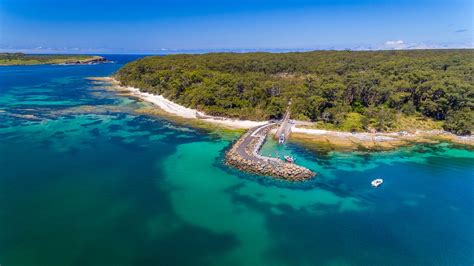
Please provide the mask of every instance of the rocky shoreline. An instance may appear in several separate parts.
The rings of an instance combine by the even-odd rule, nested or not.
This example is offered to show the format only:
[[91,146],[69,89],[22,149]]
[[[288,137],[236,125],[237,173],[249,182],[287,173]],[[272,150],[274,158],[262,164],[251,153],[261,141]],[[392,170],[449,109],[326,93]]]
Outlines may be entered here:
[[316,174],[307,168],[291,163],[285,162],[279,159],[262,156],[258,153],[264,142],[267,134],[273,127],[271,124],[253,129],[244,134],[240,139],[236,141],[232,147],[226,153],[226,164],[240,170],[256,174],[275,177],[289,181],[303,181],[314,177]]
[[107,63],[111,62],[111,61],[104,57],[100,56],[94,56],[94,57],[90,59],[80,60],[70,60],[60,64],[63,65],[90,65],[94,64]]

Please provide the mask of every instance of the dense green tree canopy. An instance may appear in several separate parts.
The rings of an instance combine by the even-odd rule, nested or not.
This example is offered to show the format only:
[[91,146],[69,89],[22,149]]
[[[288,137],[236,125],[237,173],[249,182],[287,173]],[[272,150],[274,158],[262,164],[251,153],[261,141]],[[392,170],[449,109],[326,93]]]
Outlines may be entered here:
[[[201,110],[208,114],[251,119],[280,118],[291,98],[292,118],[311,121],[320,121],[337,125],[351,124],[345,121],[356,116],[361,125],[350,125],[355,128],[373,128],[377,130],[389,130],[396,119],[395,115],[422,116],[436,120],[444,120],[451,115],[459,118],[459,112],[473,113],[474,103],[474,50],[416,50],[411,51],[321,51],[294,53],[218,53],[199,55],[173,55],[148,57],[129,63],[117,72],[116,77],[124,85],[138,87],[145,91],[160,94],[180,104]],[[473,128],[451,130],[456,133],[469,134]],[[472,123],[455,123],[465,127],[472,127]]]

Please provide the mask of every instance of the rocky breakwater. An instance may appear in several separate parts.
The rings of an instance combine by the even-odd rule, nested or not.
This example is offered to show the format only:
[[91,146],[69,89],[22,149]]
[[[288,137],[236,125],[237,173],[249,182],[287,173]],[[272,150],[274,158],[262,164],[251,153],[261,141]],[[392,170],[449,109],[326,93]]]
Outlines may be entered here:
[[267,157],[263,156],[258,153],[263,144],[268,133],[277,124],[268,124],[250,130],[237,141],[226,154],[226,164],[241,170],[256,174],[270,176],[283,179],[290,181],[303,181],[315,176],[315,173],[305,167],[299,166],[293,163],[289,163],[276,158]]

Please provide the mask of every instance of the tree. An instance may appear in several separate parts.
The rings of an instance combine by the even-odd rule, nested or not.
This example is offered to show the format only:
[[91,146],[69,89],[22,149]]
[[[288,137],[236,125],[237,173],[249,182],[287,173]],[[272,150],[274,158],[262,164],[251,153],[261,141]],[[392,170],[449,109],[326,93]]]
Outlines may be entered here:
[[474,128],[474,111],[469,108],[464,108],[457,111],[452,111],[448,114],[443,126],[445,130],[458,135],[469,135],[473,132]]
[[282,118],[285,111],[285,108],[287,104],[282,98],[277,97],[273,97],[270,102],[270,103],[267,108],[267,113],[269,117],[269,118],[273,118],[278,119]]
[[[396,117],[394,112],[388,108],[384,106],[370,106],[366,111],[366,116],[369,120],[368,126],[373,128],[378,131],[385,131],[389,130],[394,123]],[[367,126],[367,120],[363,123]]]
[[343,123],[345,119],[346,114],[350,111],[350,107],[349,106],[341,105],[337,105],[337,106],[325,109],[322,115],[322,120],[327,123],[331,123],[337,126]]

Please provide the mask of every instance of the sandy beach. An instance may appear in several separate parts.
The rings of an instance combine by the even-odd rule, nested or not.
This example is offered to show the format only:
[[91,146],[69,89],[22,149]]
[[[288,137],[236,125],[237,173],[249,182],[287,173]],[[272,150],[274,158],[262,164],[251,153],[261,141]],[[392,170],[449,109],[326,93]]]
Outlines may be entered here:
[[91,80],[107,82],[112,84],[117,90],[130,92],[129,94],[142,100],[153,104],[167,113],[181,118],[190,119],[195,119],[216,125],[234,129],[248,129],[268,123],[266,121],[257,121],[233,119],[229,118],[206,115],[206,114],[197,110],[186,107],[173,102],[165,98],[161,95],[158,95],[145,92],[141,92],[139,88],[120,86],[118,81],[111,77],[100,77],[98,78],[90,78]]

